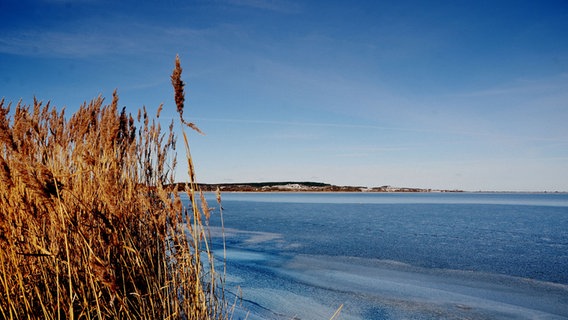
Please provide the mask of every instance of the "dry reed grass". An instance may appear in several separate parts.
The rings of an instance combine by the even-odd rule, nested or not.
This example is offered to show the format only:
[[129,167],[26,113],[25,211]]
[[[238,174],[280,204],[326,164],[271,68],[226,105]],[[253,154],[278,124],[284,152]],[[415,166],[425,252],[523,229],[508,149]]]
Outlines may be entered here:
[[[63,112],[34,99],[33,107],[18,102],[11,113],[12,103],[0,102],[0,319],[228,319],[221,277],[215,272],[206,225],[209,209],[198,205],[200,196],[185,131],[184,135],[190,180],[186,188],[191,204],[190,209],[183,206],[178,191],[168,191],[166,185],[174,182],[176,136],[173,132],[174,121],[164,133],[157,119],[149,116],[145,108],[139,111],[136,120],[124,110],[118,111],[118,97],[115,91],[111,104],[105,105],[101,96],[84,105],[67,120]],[[181,122],[197,130],[194,124],[186,122],[183,117],[184,95],[179,57],[172,76],[177,108]]]

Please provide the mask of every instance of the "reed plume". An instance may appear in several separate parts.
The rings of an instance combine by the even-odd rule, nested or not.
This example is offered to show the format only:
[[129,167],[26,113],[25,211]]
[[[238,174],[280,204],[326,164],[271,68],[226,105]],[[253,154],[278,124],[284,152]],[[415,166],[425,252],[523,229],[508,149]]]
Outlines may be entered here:
[[204,133],[193,123],[185,121],[183,115],[185,98],[185,94],[184,90],[185,84],[181,78],[182,70],[180,61],[178,56],[176,56],[175,67],[173,71],[171,76],[171,80],[174,90],[175,102],[177,107],[177,111],[179,115],[181,123],[186,125],[201,134]]

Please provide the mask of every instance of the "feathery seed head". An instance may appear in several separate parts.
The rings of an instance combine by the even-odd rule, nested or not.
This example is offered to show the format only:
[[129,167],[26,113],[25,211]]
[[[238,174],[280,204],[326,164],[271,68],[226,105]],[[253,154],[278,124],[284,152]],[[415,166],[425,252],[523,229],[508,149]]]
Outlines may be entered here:
[[179,55],[176,55],[175,67],[171,76],[171,80],[174,90],[174,94],[175,102],[177,107],[177,111],[181,118],[183,115],[184,103],[185,99],[184,92],[184,88],[185,84],[181,79],[182,68],[180,62]]

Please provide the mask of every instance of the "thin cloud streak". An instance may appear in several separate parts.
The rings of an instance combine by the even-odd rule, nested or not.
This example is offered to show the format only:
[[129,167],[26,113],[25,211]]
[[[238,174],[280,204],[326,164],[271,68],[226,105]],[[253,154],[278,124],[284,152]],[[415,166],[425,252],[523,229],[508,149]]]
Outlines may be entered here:
[[469,136],[487,137],[505,140],[517,140],[539,142],[551,142],[568,143],[568,137],[564,138],[541,138],[500,135],[479,132],[467,131],[459,131],[427,129],[392,127],[375,125],[355,124],[328,123],[318,122],[307,122],[287,121],[265,120],[236,119],[222,118],[213,118],[195,117],[194,120],[199,121],[221,122],[242,124],[246,123],[251,124],[261,124],[274,125],[291,126],[324,127],[360,129],[368,129],[390,131],[412,132],[421,133],[430,133],[447,134]]
[[160,52],[169,53],[174,47],[179,50],[186,46],[179,47],[179,39],[206,47],[214,44],[206,38],[213,38],[230,30],[233,26],[221,26],[212,28],[200,29],[184,27],[170,27],[149,25],[134,17],[125,21],[120,17],[110,17],[104,26],[94,29],[89,25],[97,23],[88,19],[82,20],[67,28],[58,30],[26,29],[12,30],[0,33],[0,53],[24,56],[47,57],[80,58],[91,58],[112,55],[137,55]]
[[533,93],[540,93],[552,91],[556,92],[560,91],[565,93],[568,88],[568,74],[562,73],[555,76],[543,79],[533,80],[518,80],[514,83],[508,86],[502,87],[491,88],[483,90],[452,94],[447,96],[460,97],[464,97],[468,98],[473,97],[489,97],[505,95],[511,95]]
[[227,3],[233,5],[253,8],[258,9],[268,10],[283,13],[297,13],[301,11],[301,7],[297,3],[293,3],[289,1],[281,0],[227,0]]
[[136,51],[134,43],[130,42],[119,36],[106,35],[99,33],[86,34],[82,33],[51,31],[25,31],[13,33],[9,36],[0,37],[0,52],[9,54],[29,56],[70,57],[83,58],[127,51]]

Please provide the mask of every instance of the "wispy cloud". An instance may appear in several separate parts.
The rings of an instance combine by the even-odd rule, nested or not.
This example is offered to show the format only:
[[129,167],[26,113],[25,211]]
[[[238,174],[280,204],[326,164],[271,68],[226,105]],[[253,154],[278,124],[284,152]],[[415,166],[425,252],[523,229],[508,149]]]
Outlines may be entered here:
[[0,36],[0,52],[4,53],[31,56],[53,56],[76,57],[87,57],[128,50],[133,50],[134,44],[126,38],[116,36],[111,34],[95,33],[85,33],[71,32],[30,30],[15,32],[8,35]]
[[337,153],[332,153],[336,149],[332,150],[327,150],[336,157],[341,158],[355,158],[360,159],[368,157],[375,157],[382,154],[391,154],[394,152],[398,153],[402,151],[408,151],[414,149],[410,147],[388,147],[380,148],[382,147],[354,148],[352,149],[347,146],[342,148],[341,152]]
[[93,3],[100,2],[100,0],[43,0],[41,1],[50,4],[76,4]]
[[334,155],[339,158],[356,158],[358,159],[363,158],[368,156],[370,154],[364,153],[341,153]]
[[233,118],[198,118],[193,119],[200,121],[225,122],[230,123],[237,123],[260,124],[274,125],[293,126],[323,127],[348,128],[373,129],[394,130],[401,130],[406,131],[407,129],[387,127],[377,126],[373,125],[355,124],[328,123],[320,122],[310,122],[288,121],[264,120],[239,119]]
[[280,0],[227,0],[228,3],[234,5],[242,6],[259,9],[274,11],[285,13],[297,13],[301,11],[301,7],[296,3],[290,1]]
[[562,90],[564,93],[568,87],[568,74],[564,73],[560,74],[541,79],[519,79],[507,85],[475,91],[454,94],[453,96],[462,97],[491,97],[505,95],[512,95],[534,93],[539,93]]
[[322,138],[321,137],[321,136],[317,134],[311,133],[307,133],[299,131],[295,131],[297,132],[291,132],[277,133],[273,134],[268,138],[279,140],[305,141],[314,141]]
[[227,37],[240,38],[245,37],[237,25],[220,24],[205,28],[197,28],[182,26],[152,25],[133,17],[127,21],[119,17],[111,17],[102,26],[95,28],[90,27],[101,22],[86,19],[75,23],[71,26],[59,27],[52,29],[27,28],[23,27],[11,30],[0,30],[0,53],[28,56],[36,56],[78,58],[120,54],[154,54],[158,52],[165,52],[178,51],[190,47],[200,50],[214,51],[226,45],[217,41],[220,37]]
[[197,117],[193,119],[199,121],[203,121],[247,124],[270,125],[293,126],[316,127],[326,127],[348,129],[366,129],[386,131],[414,132],[419,133],[440,133],[469,136],[484,136],[505,141],[520,140],[528,141],[553,142],[564,143],[568,142],[568,137],[562,138],[549,138],[527,137],[521,137],[509,135],[499,135],[490,133],[475,131],[449,131],[443,128],[435,129],[410,128],[400,127],[393,127],[376,125],[360,124],[338,123],[312,122],[287,121],[267,120],[236,119],[226,118],[213,118]]

